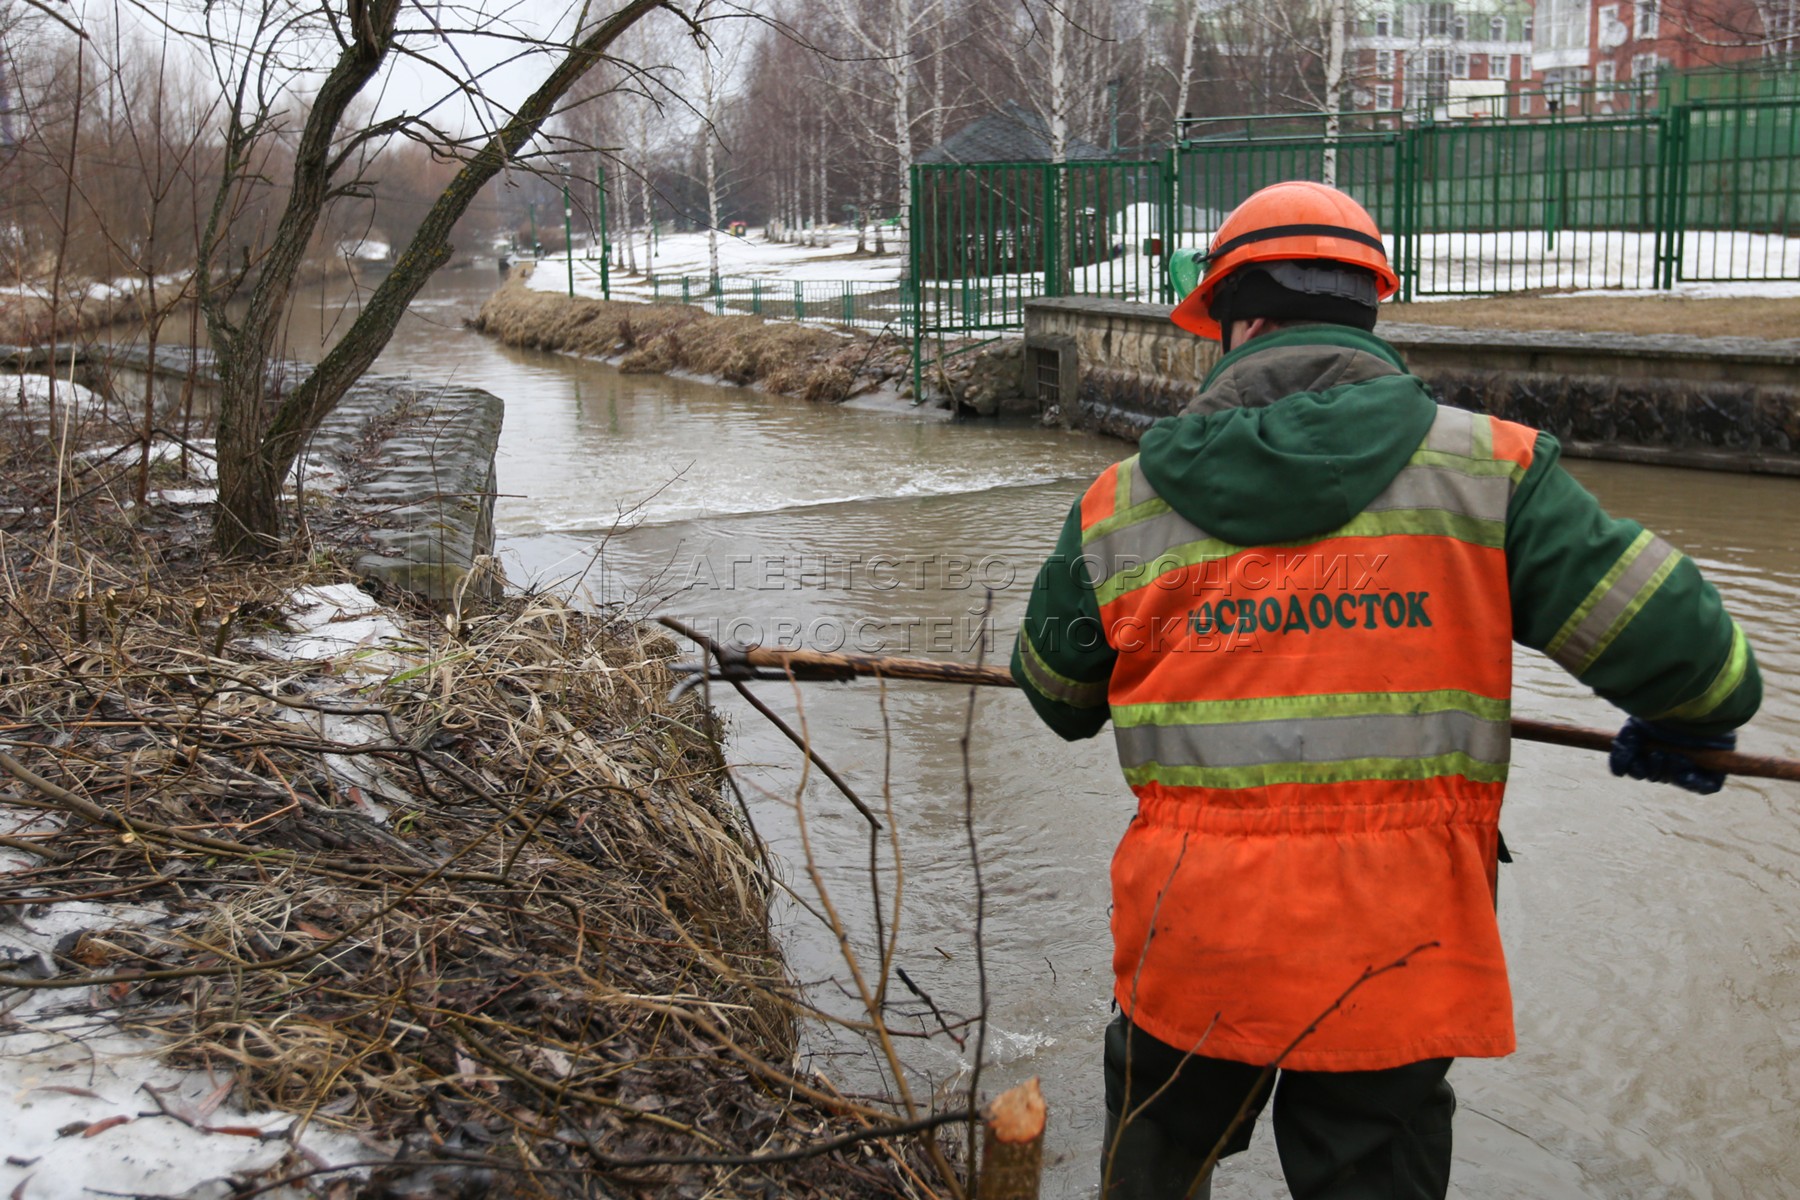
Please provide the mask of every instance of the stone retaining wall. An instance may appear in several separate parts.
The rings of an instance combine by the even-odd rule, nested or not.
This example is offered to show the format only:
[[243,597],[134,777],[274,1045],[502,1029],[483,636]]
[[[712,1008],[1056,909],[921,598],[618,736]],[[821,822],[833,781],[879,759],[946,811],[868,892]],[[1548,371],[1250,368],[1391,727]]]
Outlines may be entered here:
[[[1377,328],[1442,402],[1531,424],[1557,435],[1570,455],[1756,473],[1800,475],[1800,340],[1491,331],[1392,323]],[[1062,381],[1052,398],[1062,424],[1135,440],[1152,422],[1182,409],[1217,358],[1217,347],[1169,324],[1169,306],[1059,297],[1026,303],[1027,386],[1052,378]]]
[[[328,416],[309,444],[308,459],[333,469],[347,484],[332,502],[362,530],[367,547],[358,557],[358,571],[438,604],[451,604],[465,590],[492,597],[505,582],[494,558],[495,457],[504,414],[504,403],[491,393],[470,387],[426,385],[395,377],[365,376]],[[160,422],[179,414],[192,385],[196,411],[210,411],[214,379],[210,353],[163,346],[152,361],[143,347],[98,347],[75,353],[74,379],[127,408],[141,405],[147,381],[153,381]],[[0,365],[37,373],[48,369],[48,352],[0,347]],[[298,381],[308,369],[305,364],[278,363],[271,373]],[[59,371],[68,372],[66,352],[57,360]]]

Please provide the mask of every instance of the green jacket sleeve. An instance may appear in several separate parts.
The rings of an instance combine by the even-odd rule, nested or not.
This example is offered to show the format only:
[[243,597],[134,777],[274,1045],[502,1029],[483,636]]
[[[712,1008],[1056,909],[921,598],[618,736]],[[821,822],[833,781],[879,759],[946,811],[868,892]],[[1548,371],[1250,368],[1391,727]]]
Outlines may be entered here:
[[1104,727],[1109,715],[1107,688],[1116,654],[1106,639],[1086,561],[1082,555],[1079,501],[1068,516],[1053,554],[1039,569],[1011,660],[1011,674],[1044,722],[1066,741],[1092,737]]
[[1539,433],[1532,465],[1515,491],[1509,511],[1506,548],[1516,641],[1543,651],[1602,696],[1633,715],[1701,734],[1723,733],[1745,723],[1761,704],[1761,679],[1747,640],[1692,560],[1633,521],[1614,519],[1560,465],[1560,446],[1551,435]]

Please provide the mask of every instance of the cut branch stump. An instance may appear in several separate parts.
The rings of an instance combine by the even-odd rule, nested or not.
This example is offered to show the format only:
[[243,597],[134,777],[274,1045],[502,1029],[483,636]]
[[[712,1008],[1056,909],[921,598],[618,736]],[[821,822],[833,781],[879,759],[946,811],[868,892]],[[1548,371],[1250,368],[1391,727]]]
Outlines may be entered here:
[[977,1200],[1038,1200],[1047,1110],[1037,1076],[1033,1077],[998,1096],[984,1111],[984,1132]]

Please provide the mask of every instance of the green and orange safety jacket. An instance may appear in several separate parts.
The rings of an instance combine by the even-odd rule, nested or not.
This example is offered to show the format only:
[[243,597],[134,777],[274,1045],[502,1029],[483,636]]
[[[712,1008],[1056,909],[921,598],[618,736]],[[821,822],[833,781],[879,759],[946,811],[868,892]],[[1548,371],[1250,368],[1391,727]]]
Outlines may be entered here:
[[1043,719],[1065,739],[1092,737],[1111,719],[1122,769],[1139,805],[1112,861],[1115,1000],[1137,1025],[1164,1042],[1214,1058],[1270,1063],[1364,974],[1426,945],[1401,969],[1372,978],[1295,1047],[1283,1065],[1304,1070],[1373,1070],[1441,1056],[1502,1056],[1514,1048],[1511,1002],[1495,913],[1498,820],[1509,766],[1512,642],[1538,648],[1629,713],[1702,734],[1736,728],[1758,708],[1762,685],[1747,641],[1690,559],[1634,522],[1613,519],[1560,467],[1557,441],[1525,426],[1437,404],[1381,338],[1343,326],[1304,325],[1261,336],[1222,358],[1189,410],[1148,430],[1136,455],[1102,473],[1071,511],[1054,554],[1037,575],[1011,671]]

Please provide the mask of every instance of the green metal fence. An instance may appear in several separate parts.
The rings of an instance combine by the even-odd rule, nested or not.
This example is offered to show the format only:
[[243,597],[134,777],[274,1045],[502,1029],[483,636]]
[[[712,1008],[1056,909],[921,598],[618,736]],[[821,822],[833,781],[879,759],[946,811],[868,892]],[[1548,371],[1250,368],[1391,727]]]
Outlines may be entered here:
[[872,329],[904,330],[910,326],[914,308],[911,282],[797,280],[765,277],[733,276],[651,276],[641,281],[615,278],[613,288],[616,298],[693,305],[718,315],[752,315]]
[[1086,161],[1066,163],[915,164],[911,169],[911,219],[907,278],[915,283],[912,327],[916,389],[925,365],[924,348],[929,340],[1022,328],[1025,300],[1041,296],[1077,295],[1139,300],[1163,294],[1160,235],[1167,202],[1165,164],[1160,161]]

